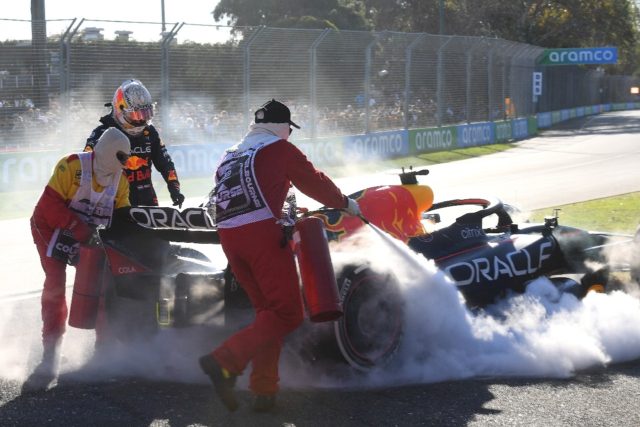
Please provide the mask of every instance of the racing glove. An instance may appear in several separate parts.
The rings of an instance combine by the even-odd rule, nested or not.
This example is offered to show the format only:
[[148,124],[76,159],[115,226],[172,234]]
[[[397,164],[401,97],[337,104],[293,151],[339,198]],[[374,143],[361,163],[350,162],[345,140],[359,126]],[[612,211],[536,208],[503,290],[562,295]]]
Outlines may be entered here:
[[346,212],[351,215],[356,216],[363,216],[358,203],[357,202],[357,201],[351,198],[347,198],[347,205],[345,209]]
[[180,192],[180,186],[178,181],[172,181],[168,184],[168,188],[172,202],[173,202],[173,206],[178,206],[180,209],[186,197]]

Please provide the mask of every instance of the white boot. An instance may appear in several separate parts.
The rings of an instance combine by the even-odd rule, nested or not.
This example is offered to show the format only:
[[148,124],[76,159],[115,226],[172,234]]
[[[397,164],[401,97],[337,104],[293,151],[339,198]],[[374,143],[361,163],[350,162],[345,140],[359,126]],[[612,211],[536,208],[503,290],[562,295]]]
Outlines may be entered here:
[[57,380],[59,370],[62,338],[55,340],[43,342],[43,355],[41,361],[24,383],[22,389],[24,391],[43,391],[53,387]]

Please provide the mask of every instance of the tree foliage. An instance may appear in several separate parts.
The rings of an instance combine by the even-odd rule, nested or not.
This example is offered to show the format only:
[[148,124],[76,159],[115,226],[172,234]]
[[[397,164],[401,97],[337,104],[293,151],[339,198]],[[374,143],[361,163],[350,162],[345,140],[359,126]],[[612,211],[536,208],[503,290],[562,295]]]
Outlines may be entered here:
[[638,12],[633,0],[404,0],[220,0],[213,13],[215,21],[223,21],[236,27],[262,25],[277,27],[310,28],[332,28],[350,30],[364,30],[439,33],[441,12],[444,24],[442,29],[444,34],[493,37],[550,48],[612,46],[619,47],[620,64],[615,67],[618,72],[630,73],[640,66],[640,61],[635,54],[638,39]]
[[634,71],[637,61],[632,53],[638,40],[638,12],[632,0],[511,0],[500,4],[496,1],[486,2],[486,7],[483,11],[485,30],[488,34],[507,39],[549,48],[588,47],[615,46],[620,50],[620,62],[615,68],[620,72],[629,73]]
[[216,21],[222,21],[235,27],[254,26],[263,25],[273,27],[316,28],[320,29],[333,27],[341,29],[362,30],[367,30],[371,28],[366,20],[361,2],[349,2],[338,0],[221,0],[214,9],[213,16]]

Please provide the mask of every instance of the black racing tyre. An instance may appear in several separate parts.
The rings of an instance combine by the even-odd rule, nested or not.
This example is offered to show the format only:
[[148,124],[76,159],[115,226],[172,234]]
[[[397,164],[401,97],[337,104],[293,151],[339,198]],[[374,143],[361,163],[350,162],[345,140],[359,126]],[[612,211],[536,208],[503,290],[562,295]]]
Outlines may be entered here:
[[609,275],[609,270],[606,268],[602,268],[602,269],[586,274],[582,277],[581,282],[583,289],[583,297],[591,292],[602,293],[606,293],[609,289],[609,284],[610,280]]
[[403,335],[404,319],[404,305],[397,280],[392,274],[375,272],[367,265],[347,266],[338,276],[338,282],[340,297],[344,314],[341,318],[334,323],[334,335],[341,353],[345,360],[353,367],[360,370],[368,370],[374,367],[382,366],[389,361],[396,352],[399,346]]

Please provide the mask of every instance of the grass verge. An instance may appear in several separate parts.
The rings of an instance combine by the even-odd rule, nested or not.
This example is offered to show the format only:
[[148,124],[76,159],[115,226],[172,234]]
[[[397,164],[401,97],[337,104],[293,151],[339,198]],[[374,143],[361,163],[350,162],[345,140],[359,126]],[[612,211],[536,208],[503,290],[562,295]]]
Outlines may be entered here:
[[640,222],[640,191],[617,196],[570,204],[533,211],[530,218],[531,222],[542,222],[545,216],[553,215],[554,208],[558,210],[560,224],[564,224],[584,229],[628,234],[633,233]]

